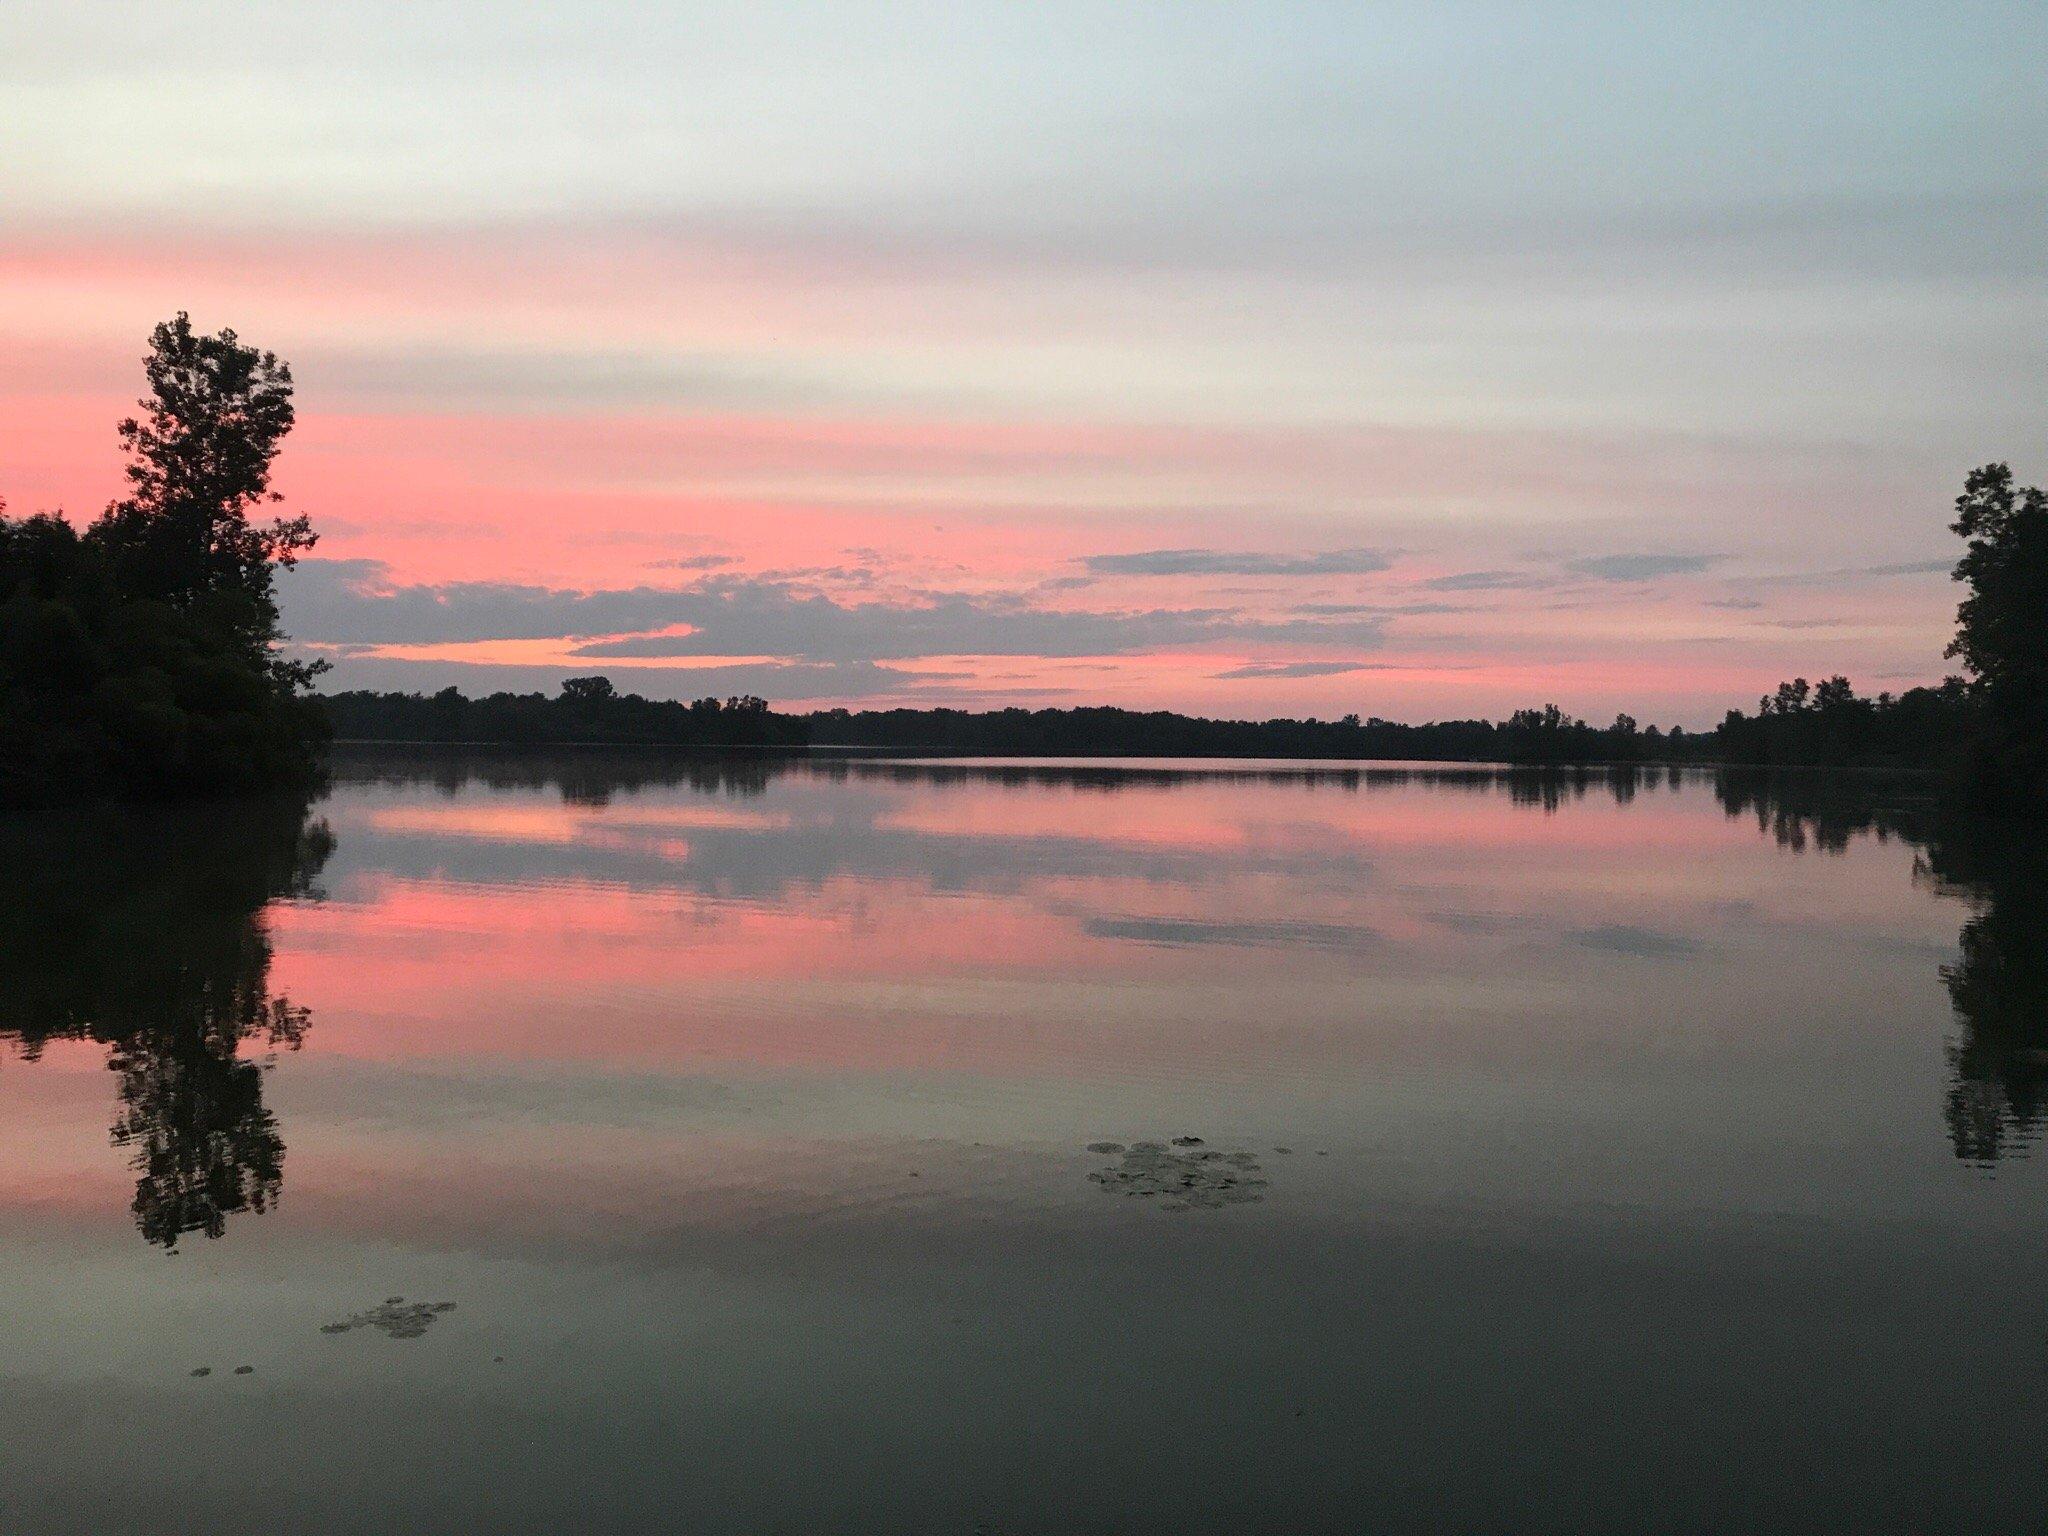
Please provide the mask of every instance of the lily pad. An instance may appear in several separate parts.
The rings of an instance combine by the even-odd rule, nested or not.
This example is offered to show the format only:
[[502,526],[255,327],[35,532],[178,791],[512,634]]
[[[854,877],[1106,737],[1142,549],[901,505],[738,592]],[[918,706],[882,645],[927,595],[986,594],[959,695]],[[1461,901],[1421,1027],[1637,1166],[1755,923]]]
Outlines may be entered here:
[[1126,1148],[1114,1142],[1090,1144],[1090,1152],[1120,1158],[1114,1165],[1088,1175],[1107,1192],[1130,1198],[1156,1200],[1161,1209],[1177,1212],[1259,1202],[1267,1185],[1255,1154],[1247,1151],[1222,1152],[1203,1148],[1200,1137],[1176,1137],[1175,1146],[1189,1149],[1177,1152],[1156,1141],[1139,1141]]
[[379,1306],[359,1312],[339,1321],[323,1325],[322,1333],[339,1334],[363,1328],[375,1329],[394,1339],[411,1339],[421,1337],[438,1316],[455,1309],[455,1303],[447,1301],[406,1303],[402,1297],[389,1298]]

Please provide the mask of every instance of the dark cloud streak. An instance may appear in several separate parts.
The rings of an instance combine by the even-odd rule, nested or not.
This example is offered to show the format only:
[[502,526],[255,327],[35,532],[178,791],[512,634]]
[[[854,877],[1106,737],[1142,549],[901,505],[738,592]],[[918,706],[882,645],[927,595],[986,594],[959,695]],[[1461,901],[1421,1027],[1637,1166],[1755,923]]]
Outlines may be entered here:
[[1343,661],[1300,661],[1296,662],[1252,662],[1212,675],[1219,680],[1242,680],[1308,678],[1337,675],[1364,669],[1364,663]]
[[1084,563],[1091,573],[1101,575],[1171,575],[1306,576],[1373,574],[1388,569],[1392,558],[1384,551],[1360,548],[1341,549],[1314,554],[1299,555],[1192,548],[1165,549],[1087,557]]

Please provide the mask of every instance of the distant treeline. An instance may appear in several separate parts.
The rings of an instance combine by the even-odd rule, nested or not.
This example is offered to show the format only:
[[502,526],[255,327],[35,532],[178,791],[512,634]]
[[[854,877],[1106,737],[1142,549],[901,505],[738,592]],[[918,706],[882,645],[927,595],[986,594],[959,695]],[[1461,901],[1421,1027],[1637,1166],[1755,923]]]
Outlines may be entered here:
[[981,756],[1137,756],[1266,757],[1530,762],[1627,762],[1699,756],[1700,737],[1640,729],[1625,715],[1611,727],[1594,728],[1554,707],[1519,712],[1505,723],[1471,720],[1412,725],[1378,719],[1232,721],[1106,707],[976,712],[945,709],[777,714],[761,698],[701,699],[687,704],[622,693],[602,676],[568,679],[559,695],[498,693],[471,700],[451,687],[433,695],[353,691],[325,699],[335,736],[346,740],[391,742],[672,744],[685,746],[834,747]]
[[1762,698],[1754,716],[1731,710],[1710,737],[1713,761],[1766,766],[1837,766],[1959,768],[1977,734],[1978,701],[1961,678],[1952,677],[1939,686],[1914,688],[1902,694],[1881,693],[1874,698],[1858,698],[1848,680],[1838,676],[1811,686],[1804,677],[1780,685],[1774,694]]
[[1492,762],[1517,764],[1719,762],[1777,765],[1939,766],[1967,733],[1972,701],[1961,682],[1861,700],[1846,680],[1786,682],[1751,717],[1733,710],[1713,732],[1645,727],[1626,715],[1599,727],[1551,705],[1518,711],[1504,721],[1456,720],[1411,724],[1377,718],[1225,720],[1105,707],[977,712],[950,709],[832,710],[803,715],[776,713],[761,698],[702,699],[686,704],[619,692],[607,678],[569,678],[559,695],[499,693],[471,700],[451,687],[433,695],[349,691],[326,700],[335,735],[357,741],[519,744],[564,743],[841,748],[970,756],[1067,757],[1250,757]]
[[431,695],[353,690],[328,696],[325,702],[335,736],[364,741],[524,744],[566,743],[653,744],[716,747],[801,747],[810,739],[806,718],[775,713],[757,697],[706,698],[687,703],[619,693],[605,677],[568,678],[558,695],[497,693],[472,700],[451,687]]
[[1260,721],[1224,720],[1104,707],[971,713],[952,709],[820,712],[809,717],[811,741],[818,745],[998,756],[1194,756],[1532,762],[1629,762],[1696,756],[1695,739],[1680,731],[1641,730],[1627,715],[1605,728],[1570,718],[1555,706],[1517,712],[1507,721],[1458,720],[1413,724],[1349,715],[1337,720],[1277,718]]
[[949,710],[831,711],[810,716],[811,741],[818,744],[986,755],[1272,756],[1499,762],[1521,764],[1682,762],[1930,768],[1951,766],[1972,734],[1976,704],[1961,679],[1864,700],[1843,677],[1812,686],[1804,678],[1780,685],[1753,716],[1732,710],[1712,732],[1644,727],[1626,713],[1604,727],[1569,715],[1554,704],[1517,711],[1504,721],[1455,720],[1413,724],[1348,715],[1339,720],[1230,721],[1114,709],[1009,710],[980,714]]

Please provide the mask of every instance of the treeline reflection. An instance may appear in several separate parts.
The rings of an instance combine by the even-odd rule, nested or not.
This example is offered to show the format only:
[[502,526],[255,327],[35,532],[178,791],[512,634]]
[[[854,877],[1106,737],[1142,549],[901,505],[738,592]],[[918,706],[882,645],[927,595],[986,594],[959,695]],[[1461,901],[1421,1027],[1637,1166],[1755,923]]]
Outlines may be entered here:
[[[303,801],[0,820],[0,1037],[33,1062],[52,1041],[90,1041],[104,1047],[119,1088],[110,1136],[129,1153],[136,1179],[133,1214],[145,1240],[171,1249],[189,1233],[220,1237],[234,1216],[271,1209],[281,1192],[286,1142],[263,1094],[267,1056],[299,1047],[311,1019],[274,986],[265,908],[279,900],[312,899],[335,838]],[[457,754],[356,755],[335,765],[342,783],[428,784],[451,796],[476,788],[549,793],[592,808],[645,789],[752,798],[792,773],[832,783],[977,784],[1109,794],[1227,780],[1365,793],[1419,785],[1460,794],[1505,796],[1512,805],[1548,814],[1593,797],[1626,806],[1642,795],[1710,793],[1721,811],[1790,853],[1840,855],[1863,837],[1912,847],[1917,880],[1968,905],[1954,960],[1940,970],[1954,1012],[1941,1114],[1956,1158],[1985,1168],[2027,1151],[2048,1119],[2048,840],[2038,833],[1943,814],[1912,780],[1885,782],[1839,774],[1746,772],[1724,768],[1552,768],[1194,764],[1178,769],[1098,763],[1003,763],[599,753]]]
[[270,989],[272,952],[261,914],[277,898],[310,897],[334,839],[299,801],[50,816],[0,823],[0,865],[11,873],[0,885],[0,1040],[11,1037],[26,1060],[36,1060],[52,1040],[89,1040],[106,1047],[120,1102],[110,1131],[115,1145],[128,1149],[137,1180],[132,1212],[145,1239],[170,1249],[190,1232],[221,1237],[231,1216],[273,1206],[281,1187],[285,1144],[264,1098],[263,1063],[242,1053],[297,1049],[310,1025],[308,1012]]
[[426,745],[339,746],[332,766],[339,782],[429,786],[451,798],[473,789],[554,792],[566,803],[600,808],[620,796],[664,788],[750,798],[789,778],[833,784],[864,781],[945,787],[1055,788],[1108,794],[1222,782],[1286,784],[1360,792],[1426,788],[1481,796],[1503,794],[1516,804],[1552,812],[1595,797],[1622,804],[1691,782],[1709,784],[1729,816],[1750,815],[1787,846],[1839,851],[1857,831],[1888,835],[1888,817],[1925,809],[1932,781],[1924,776],[1670,764],[1558,765],[1268,762],[1190,759],[1169,763],[1105,759],[1017,760],[919,758],[873,755],[687,753],[670,750],[596,747],[538,751]]
[[790,776],[829,784],[866,781],[943,786],[1049,787],[1104,793],[1220,782],[1291,784],[1356,791],[1425,786],[1482,795],[1505,792],[1517,803],[1554,810],[1594,794],[1607,794],[1620,803],[1718,770],[1677,765],[1545,766],[1475,764],[1336,764],[1188,759],[1169,766],[1135,761],[1086,759],[1015,761],[848,755],[691,753],[626,747],[547,750],[382,745],[337,747],[333,771],[340,782],[431,787],[451,798],[471,789],[554,791],[566,803],[600,808],[619,796],[661,788],[751,798]]
[[1753,822],[1759,834],[1791,852],[1841,855],[1860,837],[1913,847],[1918,877],[1973,907],[1959,934],[1957,960],[1941,970],[1955,1013],[1944,1114],[1956,1157],[1986,1167],[2029,1147],[2048,1118],[2048,837],[2004,824],[1975,821],[1940,810],[1927,777],[1679,765],[1558,766],[1272,763],[1190,760],[1169,767],[1101,760],[1015,761],[906,759],[886,756],[714,755],[574,750],[551,754],[427,750],[354,749],[338,758],[338,776],[359,782],[430,783],[451,797],[469,788],[553,790],[569,803],[601,807],[617,795],[664,787],[750,798],[790,774],[835,783],[863,780],[941,786],[986,785],[1108,793],[1228,781],[1296,784],[1353,793],[1416,787],[1476,795],[1503,795],[1515,805],[1551,814],[1594,797],[1620,805],[1692,783],[1708,788],[1727,817]]

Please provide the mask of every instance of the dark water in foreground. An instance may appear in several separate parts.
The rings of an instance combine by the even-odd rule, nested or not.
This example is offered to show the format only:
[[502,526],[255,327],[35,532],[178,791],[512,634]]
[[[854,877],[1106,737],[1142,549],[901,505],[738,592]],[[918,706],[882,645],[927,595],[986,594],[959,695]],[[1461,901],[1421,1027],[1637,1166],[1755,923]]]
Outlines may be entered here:
[[347,761],[323,804],[0,826],[0,1531],[1439,1532],[2034,1530],[2048,1499],[2048,1251],[2035,1135],[2048,1095],[2048,865],[2009,835],[1937,823],[1867,784],[1687,775],[1540,777],[1475,770],[698,764],[598,758]]

